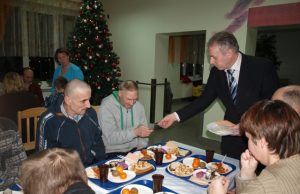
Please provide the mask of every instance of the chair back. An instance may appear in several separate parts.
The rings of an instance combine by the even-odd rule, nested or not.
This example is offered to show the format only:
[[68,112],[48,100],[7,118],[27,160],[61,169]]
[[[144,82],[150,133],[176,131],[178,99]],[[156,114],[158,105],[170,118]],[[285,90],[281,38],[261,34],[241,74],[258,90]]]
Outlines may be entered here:
[[[25,140],[23,137],[23,145],[26,151],[35,149],[36,137],[37,123],[39,118],[41,114],[47,110],[45,107],[36,107],[34,108],[30,108],[22,111],[18,111],[18,132],[21,138],[23,133],[24,135],[25,133]],[[24,130],[25,132],[22,131]],[[32,131],[33,129],[33,133]]]

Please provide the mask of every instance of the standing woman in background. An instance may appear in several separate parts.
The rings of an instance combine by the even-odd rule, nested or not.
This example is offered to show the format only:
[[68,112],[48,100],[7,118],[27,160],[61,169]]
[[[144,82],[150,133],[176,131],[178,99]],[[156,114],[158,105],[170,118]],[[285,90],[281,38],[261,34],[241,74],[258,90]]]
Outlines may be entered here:
[[64,77],[69,81],[76,78],[76,79],[83,80],[84,80],[84,77],[82,72],[80,68],[74,64],[70,62],[70,54],[68,50],[64,48],[58,48],[55,53],[55,57],[54,55],[55,60],[58,64],[58,65],[55,69],[55,70],[52,81],[52,87],[51,91],[52,93],[55,91],[54,82],[59,76],[63,76]]

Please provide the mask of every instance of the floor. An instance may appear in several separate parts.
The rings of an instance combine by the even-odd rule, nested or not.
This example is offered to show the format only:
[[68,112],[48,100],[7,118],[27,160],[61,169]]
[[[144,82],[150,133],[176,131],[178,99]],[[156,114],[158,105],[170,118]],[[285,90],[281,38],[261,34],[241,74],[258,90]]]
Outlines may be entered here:
[[[201,113],[182,123],[177,123],[173,124],[170,128],[166,129],[157,129],[152,133],[150,137],[149,144],[153,144],[173,140],[190,145],[200,148],[205,149],[212,149],[216,151],[214,152],[220,153],[220,143],[216,141],[210,140],[201,136],[202,132],[203,120],[203,114]],[[175,111],[191,102],[191,99],[180,99],[178,100],[173,100],[172,107],[172,111]],[[160,120],[157,117],[156,120]]]

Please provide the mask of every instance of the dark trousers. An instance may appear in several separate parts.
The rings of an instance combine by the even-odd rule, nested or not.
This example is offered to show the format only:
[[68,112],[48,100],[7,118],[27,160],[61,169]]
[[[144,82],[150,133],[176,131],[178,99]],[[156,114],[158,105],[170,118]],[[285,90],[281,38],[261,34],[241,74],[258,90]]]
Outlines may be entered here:
[[247,149],[247,138],[244,136],[223,136],[222,138],[221,147],[221,151],[222,155],[226,155],[225,154],[229,157],[231,157],[240,160],[240,157],[243,152]]

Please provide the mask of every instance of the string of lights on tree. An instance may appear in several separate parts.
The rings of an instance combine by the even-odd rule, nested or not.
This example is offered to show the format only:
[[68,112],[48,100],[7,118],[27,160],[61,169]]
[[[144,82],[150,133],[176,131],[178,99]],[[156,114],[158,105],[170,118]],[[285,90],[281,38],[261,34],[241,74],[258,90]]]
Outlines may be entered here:
[[98,0],[83,0],[80,10],[80,15],[76,18],[74,30],[71,34],[68,41],[67,46],[72,56],[72,62],[80,67],[84,74],[84,79],[92,87],[92,92],[91,103],[95,105],[100,103],[102,99],[110,94],[114,90],[117,88],[119,79],[118,79],[121,75],[121,71],[119,65],[119,58],[113,51],[113,44],[109,39],[110,33],[106,22],[107,17],[104,12],[102,3]]

